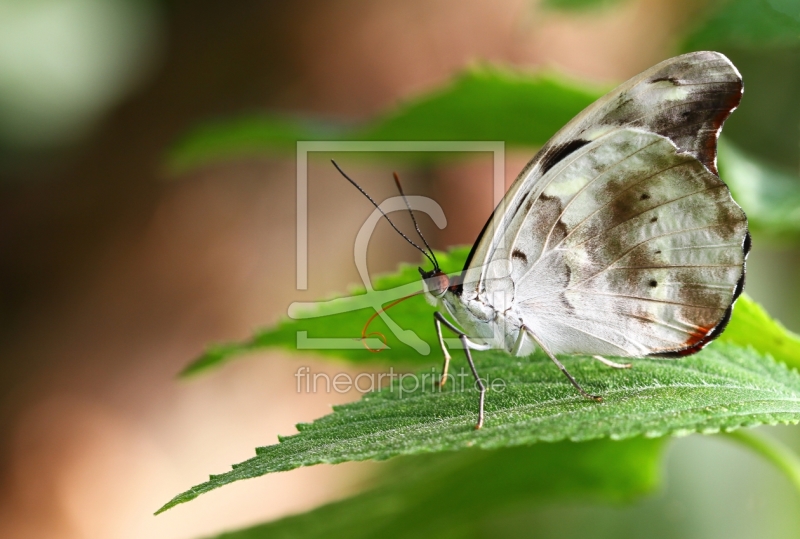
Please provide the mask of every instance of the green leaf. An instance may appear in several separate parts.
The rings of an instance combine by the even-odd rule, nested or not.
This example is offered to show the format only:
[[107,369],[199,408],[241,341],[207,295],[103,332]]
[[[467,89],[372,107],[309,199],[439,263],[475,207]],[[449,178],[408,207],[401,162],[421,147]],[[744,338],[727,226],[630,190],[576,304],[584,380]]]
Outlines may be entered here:
[[744,153],[727,140],[720,140],[718,155],[720,176],[729,186],[737,202],[745,209],[751,229],[755,232],[774,239],[796,238],[800,232],[800,177],[783,171],[759,161]]
[[158,511],[162,511],[226,484],[243,479],[314,464],[372,459],[383,460],[394,456],[455,450],[470,447],[487,449],[563,440],[584,441],[600,438],[625,439],[640,436],[683,435],[694,432],[709,433],[762,424],[795,423],[800,419],[800,374],[748,348],[716,342],[699,353],[677,361],[639,359],[632,370],[613,370],[588,357],[563,357],[564,364],[589,391],[605,396],[602,405],[580,396],[541,352],[523,360],[495,350],[478,355],[478,370],[491,389],[487,392],[485,428],[475,431],[477,395],[467,371],[455,371],[453,382],[440,392],[433,384],[433,369],[415,378],[396,379],[389,388],[365,395],[360,401],[335,408],[334,413],[309,424],[298,425],[299,434],[281,439],[278,445],[258,448],[255,457],[175,497]]
[[[382,332],[389,347],[376,354],[366,350],[360,343],[361,328],[375,311],[370,305],[384,305],[389,302],[421,288],[420,278],[415,266],[402,265],[396,273],[377,277],[374,281],[376,290],[392,292],[386,297],[379,293],[366,297],[364,287],[354,287],[338,304],[322,303],[316,308],[306,310],[306,315],[315,317],[292,320],[285,319],[276,326],[257,332],[251,340],[241,343],[225,343],[211,346],[206,352],[186,367],[180,375],[187,376],[198,374],[244,354],[277,347],[293,351],[298,349],[298,333],[312,339],[323,338],[336,338],[353,343],[354,348],[315,348],[314,353],[360,363],[384,362],[395,365],[438,365],[441,360],[432,320],[434,309],[420,296],[414,297],[395,306],[387,313],[402,331],[398,333],[414,346],[425,345],[421,352],[400,340],[381,319],[377,319],[370,325],[370,331]],[[720,339],[744,346],[751,345],[760,353],[767,354],[792,366],[800,367],[800,338],[769,317],[759,305],[745,295],[737,301],[731,321]],[[446,253],[436,254],[445,272],[460,272],[470,247],[457,247]],[[371,341],[373,347],[380,345],[380,341]]]
[[272,151],[294,151],[297,140],[350,140],[373,141],[387,140],[438,141],[504,141],[509,145],[540,146],[575,115],[605,92],[597,87],[573,82],[554,74],[531,74],[483,64],[469,69],[456,76],[451,82],[398,106],[369,124],[351,128],[263,115],[225,121],[199,128],[179,142],[168,157],[168,170],[180,172],[213,162]]
[[325,538],[418,538],[422,529],[427,537],[484,537],[483,530],[489,529],[493,518],[518,510],[528,510],[532,504],[556,503],[563,500],[582,501],[624,502],[654,490],[659,482],[659,466],[665,439],[647,439],[639,437],[623,441],[598,440],[581,444],[566,442],[507,448],[492,451],[474,450],[398,459],[381,474],[385,479],[380,486],[350,498],[315,509],[311,512],[243,530],[221,535],[218,539],[253,539],[282,537]]
[[800,8],[795,0],[730,0],[715,2],[713,11],[699,28],[690,34],[683,44],[683,50],[712,50],[721,46],[730,45],[739,47],[780,46],[800,44]]

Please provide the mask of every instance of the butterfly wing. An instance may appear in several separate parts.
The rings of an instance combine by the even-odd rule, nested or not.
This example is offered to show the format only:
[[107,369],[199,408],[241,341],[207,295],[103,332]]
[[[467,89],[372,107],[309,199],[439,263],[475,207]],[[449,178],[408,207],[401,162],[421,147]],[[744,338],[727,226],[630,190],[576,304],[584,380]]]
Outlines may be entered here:
[[[749,246],[746,218],[716,174],[716,141],[721,125],[740,100],[742,84],[737,70],[719,53],[694,53],[667,60],[625,83],[581,113],[542,148],[513,185],[489,222],[465,268],[464,300],[479,298],[496,306],[501,303],[554,352],[579,352],[628,356],[686,354],[696,351],[720,332],[743,285],[744,262]],[[494,275],[483,268],[498,268],[497,261],[508,261],[509,275]]]
[[[578,150],[551,170],[552,179],[523,218],[511,242],[511,282],[513,286],[513,308],[525,325],[555,352],[587,352],[627,356],[695,352],[718,333],[742,287],[747,243],[747,223],[744,213],[732,199],[726,185],[695,158],[680,152],[667,138],[643,131],[628,129],[613,132]],[[506,284],[502,279],[486,280],[486,293],[490,297]]]

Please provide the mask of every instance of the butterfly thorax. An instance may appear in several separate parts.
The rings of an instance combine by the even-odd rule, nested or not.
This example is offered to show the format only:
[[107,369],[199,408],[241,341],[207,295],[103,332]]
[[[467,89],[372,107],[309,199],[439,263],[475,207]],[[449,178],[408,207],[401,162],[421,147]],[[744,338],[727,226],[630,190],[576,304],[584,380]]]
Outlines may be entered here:
[[[421,270],[426,298],[431,304],[444,310],[464,331],[473,341],[511,352],[516,342],[521,325],[519,317],[515,316],[512,310],[496,306],[481,295],[472,293],[470,288],[466,291],[460,286],[458,277],[451,279],[439,270],[425,272]],[[532,345],[524,347],[522,356],[532,351]]]

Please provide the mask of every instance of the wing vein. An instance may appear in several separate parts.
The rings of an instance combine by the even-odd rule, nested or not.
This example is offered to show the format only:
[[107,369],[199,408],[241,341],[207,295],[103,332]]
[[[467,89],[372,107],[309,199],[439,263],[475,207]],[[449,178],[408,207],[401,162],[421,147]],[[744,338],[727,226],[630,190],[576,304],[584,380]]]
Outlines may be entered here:
[[[712,187],[708,187],[676,198],[665,201],[649,208],[629,217],[629,218],[581,242],[572,246],[573,247],[578,247],[586,243],[607,233],[639,216],[649,212],[655,209],[669,205],[673,203],[701,193],[726,187],[723,183]],[[695,230],[693,229],[684,229],[676,232]],[[701,227],[705,229],[709,227]],[[718,226],[716,224],[712,226]]]
[[[552,250],[554,250],[570,237],[577,229],[581,227],[592,217],[619,198],[623,194],[629,190],[662,173],[686,164],[685,162],[683,163],[678,163],[660,170],[651,175],[646,177],[641,180],[618,192],[616,196],[601,206],[577,224],[575,226],[559,243],[553,246]],[[660,206],[655,206],[641,213],[645,213]],[[640,213],[632,217],[632,218],[642,214]]]
[[[683,106],[691,105],[706,102],[706,98],[701,100],[680,102],[670,106],[656,109],[658,113]],[[653,116],[656,112],[649,112],[636,118],[630,120],[624,124],[629,126],[635,123],[639,122],[643,119]],[[707,111],[718,110],[722,111],[729,110],[726,108],[716,108],[714,109],[695,109],[698,110],[703,110]],[[681,126],[690,124],[680,122]],[[697,123],[704,123],[709,120],[702,121]]]
[[740,244],[733,243],[735,244],[714,244],[700,245],[686,246],[670,248],[662,248],[661,251],[676,251],[683,250],[702,249],[711,248],[734,247],[739,247]]
[[[630,314],[624,315],[631,318],[639,319],[648,323],[653,323],[664,326],[679,332],[689,335],[689,331],[672,325],[660,320],[653,320]],[[579,318],[575,317],[570,319],[573,320],[593,323],[601,325],[625,337],[625,333],[612,327],[602,321],[585,318]],[[650,336],[674,346],[680,346],[684,345],[684,341],[675,342],[655,335]],[[546,317],[548,319],[577,330],[587,335],[595,337],[595,335],[565,323],[561,321]]]
[[[699,227],[687,229],[682,229],[651,237],[636,244],[624,252],[616,259],[604,268],[596,273],[568,287],[567,289],[575,289],[580,285],[596,277],[609,269],[615,264],[626,256],[635,249],[653,240],[681,233],[708,229],[713,228],[719,225],[719,223],[715,223],[715,224]],[[667,266],[671,268],[676,266]]]
[[[608,340],[593,334],[587,331],[568,324],[561,320],[555,320],[551,318],[550,319],[559,324],[573,329],[588,336],[608,344],[622,351],[627,354],[630,352],[628,350]],[[608,328],[618,333],[624,337],[623,333],[613,328]]]
[[578,289],[574,289],[572,293],[577,293],[592,294],[602,296],[630,299],[648,302],[693,308],[724,311],[727,307],[723,308],[719,307],[705,306],[682,303],[653,298],[647,298],[623,294],[617,294],[592,291]]
[[[660,140],[657,139],[652,142],[640,148],[609,166],[596,175],[579,190],[573,196],[567,203],[554,221],[545,239],[540,255],[531,267],[536,265],[541,258],[543,253],[547,251],[548,244],[556,225],[564,215],[573,202],[598,179],[635,155],[647,149]],[[578,157],[569,163],[574,163]],[[654,176],[662,171],[660,171],[652,175]],[[563,238],[559,243],[563,242]],[[552,248],[557,247],[557,245]]]
[[660,269],[683,268],[713,268],[736,267],[740,267],[742,264],[733,264],[711,265],[704,265],[679,265],[657,266],[620,266],[613,268],[606,268],[611,270],[628,269]]

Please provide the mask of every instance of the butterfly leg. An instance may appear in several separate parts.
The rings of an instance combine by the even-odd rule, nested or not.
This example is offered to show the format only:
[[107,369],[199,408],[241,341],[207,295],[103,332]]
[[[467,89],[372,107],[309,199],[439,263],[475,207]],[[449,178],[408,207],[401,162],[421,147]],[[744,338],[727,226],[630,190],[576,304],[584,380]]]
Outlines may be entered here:
[[524,325],[521,326],[519,331],[518,336],[512,349],[510,353],[513,356],[518,356],[524,344],[525,340],[525,335],[530,332]]
[[435,327],[438,339],[444,358],[442,373],[438,385],[441,387],[445,385],[448,377],[448,370],[451,357],[443,339],[441,323],[438,317],[434,316]]
[[541,341],[526,327],[522,326],[521,331],[523,328],[526,332],[559,368],[566,377],[579,392],[583,396],[598,402],[602,402],[603,400],[602,396],[590,394],[584,390],[571,374],[566,369],[564,366],[547,347],[545,347]]
[[599,361],[605,365],[617,369],[627,369],[632,368],[632,363],[617,363],[609,360],[603,357],[598,355],[594,355],[593,358]]
[[[441,335],[441,326],[442,324],[458,336],[462,344],[470,368],[475,379],[480,393],[479,400],[479,406],[478,421],[474,429],[479,429],[483,427],[484,419],[485,385],[478,375],[477,371],[472,358],[470,348],[484,348],[474,343],[469,340],[468,336],[447,320],[439,311],[434,313],[434,317],[441,344],[444,350],[444,344]],[[446,367],[450,360],[446,354],[445,365]]]

